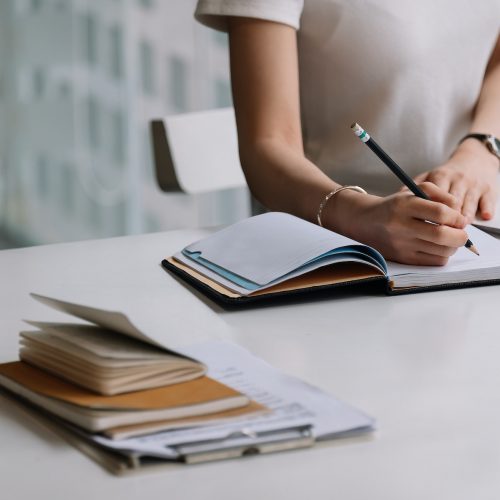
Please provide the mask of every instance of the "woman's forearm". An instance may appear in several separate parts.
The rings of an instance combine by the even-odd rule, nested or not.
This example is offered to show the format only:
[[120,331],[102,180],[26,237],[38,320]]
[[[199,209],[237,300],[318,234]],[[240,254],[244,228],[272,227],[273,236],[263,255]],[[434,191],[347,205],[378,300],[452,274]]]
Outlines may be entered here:
[[259,140],[248,146],[240,145],[240,155],[242,164],[248,183],[253,195],[264,205],[269,209],[288,212],[310,221],[315,221],[318,209],[322,199],[329,192],[339,186],[304,156],[298,148],[288,144],[278,138],[268,138]]

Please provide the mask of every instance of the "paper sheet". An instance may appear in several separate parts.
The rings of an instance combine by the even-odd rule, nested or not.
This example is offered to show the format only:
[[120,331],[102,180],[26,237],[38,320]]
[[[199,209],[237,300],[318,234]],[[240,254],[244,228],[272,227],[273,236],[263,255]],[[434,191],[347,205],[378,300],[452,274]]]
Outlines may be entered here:
[[117,441],[99,436],[91,436],[93,440],[107,447],[169,458],[174,454],[172,446],[208,440],[222,440],[239,435],[243,432],[263,432],[273,430],[285,429],[296,426],[312,424],[314,436],[318,440],[332,437],[339,433],[357,429],[369,429],[374,423],[373,419],[355,408],[294,377],[286,375],[237,345],[218,341],[214,341],[195,345],[183,350],[186,355],[195,357],[209,366],[208,375],[221,382],[247,395],[252,399],[272,409],[273,413],[250,418],[244,422],[237,422],[169,431],[151,435]]
[[307,262],[333,249],[346,246],[357,245],[355,241],[291,215],[278,212],[270,212],[249,218],[227,227],[202,240],[191,244],[186,247],[187,252],[201,253],[201,257],[218,266],[259,285],[265,285],[295,270]]

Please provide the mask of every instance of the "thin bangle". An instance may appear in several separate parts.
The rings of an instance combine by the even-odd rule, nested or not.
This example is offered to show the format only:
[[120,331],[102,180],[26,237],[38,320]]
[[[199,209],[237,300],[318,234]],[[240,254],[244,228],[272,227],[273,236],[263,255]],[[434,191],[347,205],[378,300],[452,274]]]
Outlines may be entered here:
[[319,226],[323,227],[321,218],[323,210],[330,199],[338,193],[344,190],[352,190],[360,193],[367,194],[367,192],[362,188],[358,186],[341,186],[328,193],[322,201],[319,206],[317,214],[317,222]]

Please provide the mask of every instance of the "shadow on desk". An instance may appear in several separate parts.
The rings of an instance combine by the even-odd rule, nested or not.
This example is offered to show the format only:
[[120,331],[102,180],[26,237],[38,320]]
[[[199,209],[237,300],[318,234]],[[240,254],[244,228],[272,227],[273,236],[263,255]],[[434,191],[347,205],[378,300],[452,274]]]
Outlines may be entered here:
[[54,448],[66,448],[66,443],[60,439],[57,435],[40,422],[30,413],[24,409],[22,405],[14,403],[14,397],[2,389],[0,389],[0,417],[16,423],[22,430],[22,432],[27,431],[36,436],[47,444]]

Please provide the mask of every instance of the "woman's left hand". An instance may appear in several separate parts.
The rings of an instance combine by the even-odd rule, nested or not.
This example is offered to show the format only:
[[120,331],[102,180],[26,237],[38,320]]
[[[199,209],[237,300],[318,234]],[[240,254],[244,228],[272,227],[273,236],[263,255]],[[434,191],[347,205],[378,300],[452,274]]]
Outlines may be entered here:
[[499,169],[499,160],[487,150],[485,146],[475,139],[467,139],[457,149],[447,162],[430,171],[422,173],[415,178],[416,182],[430,181],[456,198],[456,209],[461,211],[469,224],[474,219],[477,213],[485,220],[491,219],[495,212],[497,197],[497,177]]

